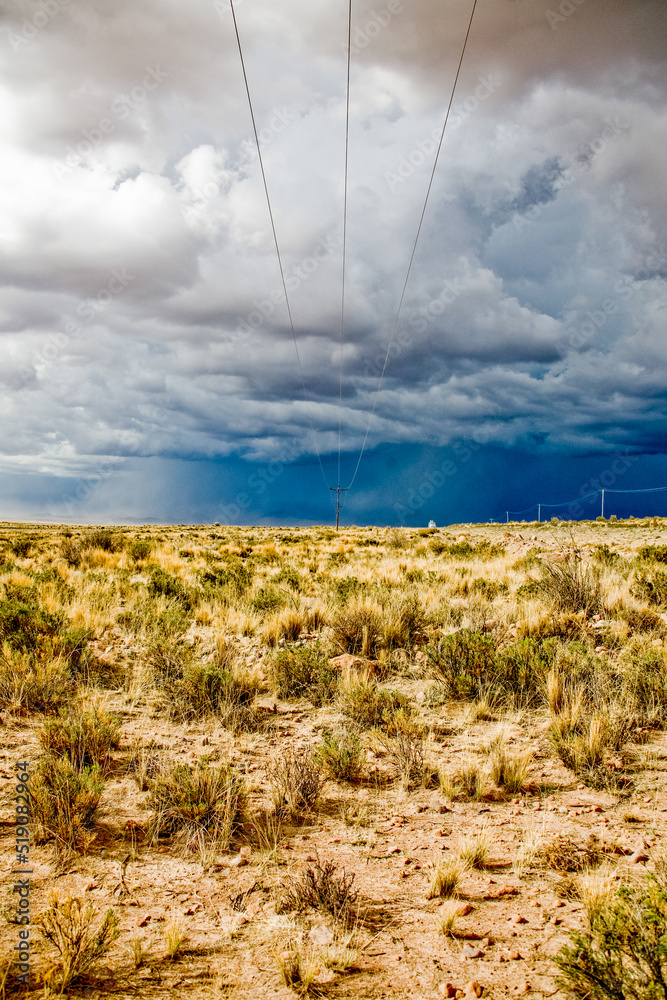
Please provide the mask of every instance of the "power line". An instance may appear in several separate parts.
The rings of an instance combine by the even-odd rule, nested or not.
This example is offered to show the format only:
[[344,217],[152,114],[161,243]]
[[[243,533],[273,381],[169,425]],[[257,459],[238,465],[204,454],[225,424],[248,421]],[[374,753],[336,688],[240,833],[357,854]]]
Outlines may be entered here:
[[422,210],[401,294],[394,324],[374,398],[373,404],[362,446],[353,475],[348,487],[350,489],[355,481],[366,446],[372,421],[376,408],[379,394],[398,326],[400,316],[420,236],[444,138],[465,54],[478,0],[474,0],[470,17],[448,105]]
[[[351,37],[352,15],[352,0],[349,0],[348,15],[347,73],[346,94],[345,156],[344,161],[344,197],[343,220],[342,273],[341,320],[339,379],[339,406],[337,482],[340,486],[341,476],[342,404],[343,372],[343,355],[345,328],[345,293],[346,271],[347,219],[348,187],[349,137],[350,105]],[[337,508],[337,522],[338,518],[339,508]]]
[[274,218],[264,166],[248,80],[234,5],[234,0],[229,0],[242,70],[260,168],[268,209],[273,237],[280,271],[281,279],[298,366],[314,446],[322,476],[328,487],[328,483],[324,470],[316,438],[297,341],[281,255]]

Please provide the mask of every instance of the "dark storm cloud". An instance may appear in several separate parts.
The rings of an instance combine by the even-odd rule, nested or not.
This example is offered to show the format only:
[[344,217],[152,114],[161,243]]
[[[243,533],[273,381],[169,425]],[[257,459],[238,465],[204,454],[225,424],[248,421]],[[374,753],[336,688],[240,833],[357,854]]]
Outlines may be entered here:
[[[548,447],[575,450],[657,447],[664,394],[667,245],[663,158],[667,140],[665,52],[667,8],[647,0],[501,0],[479,5],[400,319],[392,339],[396,312],[470,6],[460,0],[367,0],[354,6],[348,252],[342,399],[339,409],[345,10],[327,1],[236,2],[299,350],[297,361],[252,138],[228,4],[221,0],[104,3],[100,0],[10,0],[0,21],[4,152],[0,168],[0,343],[3,354],[3,469],[74,475],[104,459],[146,461],[148,456],[275,458],[289,441],[293,459],[318,449],[337,450],[339,418],[346,452],[361,446],[375,404],[368,442],[445,446],[482,428],[490,445],[539,439]],[[384,389],[374,396],[388,352]]]

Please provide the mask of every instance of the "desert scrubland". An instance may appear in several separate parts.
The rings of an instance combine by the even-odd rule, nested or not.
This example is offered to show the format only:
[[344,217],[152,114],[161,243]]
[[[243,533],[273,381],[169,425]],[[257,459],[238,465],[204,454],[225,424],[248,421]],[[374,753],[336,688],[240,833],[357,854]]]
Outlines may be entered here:
[[0,524],[0,740],[2,887],[0,996],[27,992],[14,956],[29,953],[28,995],[187,997],[418,997],[590,996],[665,997],[659,939],[667,930],[665,727],[667,719],[667,520],[462,525],[439,529],[164,527],[122,528]]

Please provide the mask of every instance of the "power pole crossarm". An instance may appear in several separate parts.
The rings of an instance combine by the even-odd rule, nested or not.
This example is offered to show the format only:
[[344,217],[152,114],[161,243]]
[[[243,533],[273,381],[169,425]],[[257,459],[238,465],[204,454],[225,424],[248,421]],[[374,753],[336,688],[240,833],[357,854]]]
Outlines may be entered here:
[[349,488],[342,488],[339,486],[337,487],[330,487],[330,491],[336,492],[337,496],[336,501],[336,532],[339,528],[340,502],[340,496],[341,492],[347,492]]

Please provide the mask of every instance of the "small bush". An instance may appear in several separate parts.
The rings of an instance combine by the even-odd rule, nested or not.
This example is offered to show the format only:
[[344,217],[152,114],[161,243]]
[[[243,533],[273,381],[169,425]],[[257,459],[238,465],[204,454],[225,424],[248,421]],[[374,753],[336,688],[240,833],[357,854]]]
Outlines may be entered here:
[[328,776],[337,780],[352,782],[357,782],[361,779],[366,762],[366,755],[363,749],[361,742],[355,733],[347,729],[342,728],[334,731],[324,730],[322,734],[322,742],[315,752],[316,761]]
[[[434,772],[427,767],[424,751],[425,728],[416,721],[411,713],[399,708],[386,723],[384,730],[380,729],[370,733],[375,747],[386,759],[393,769],[396,777],[400,779],[405,788],[424,786],[434,783]],[[437,772],[435,772],[435,781],[437,781]]]
[[6,656],[0,655],[0,709],[9,709],[15,712],[26,712],[39,711],[45,713],[56,711],[71,697],[74,687],[73,677],[67,660],[61,657],[40,660],[25,654],[15,654]]
[[271,586],[264,586],[253,596],[251,603],[251,608],[259,613],[264,614],[280,610],[285,607],[290,603],[290,595],[284,591]]
[[13,554],[18,558],[24,558],[28,557],[32,549],[33,545],[32,539],[23,537],[24,538],[17,538],[11,543],[10,548]]
[[557,611],[568,612],[577,612],[582,611],[588,614],[602,613],[604,609],[603,596],[598,572],[584,565],[580,557],[575,551],[571,551],[564,561],[558,563],[544,562],[542,568],[543,574],[540,583],[541,590],[545,597]]
[[0,643],[5,642],[10,648],[23,651],[35,651],[41,645],[57,636],[66,623],[65,615],[53,613],[31,602],[11,598],[0,601]]
[[29,781],[29,792],[36,842],[41,843],[55,839],[57,849],[85,849],[91,839],[90,831],[104,786],[104,782],[99,767],[76,769],[67,759],[47,755],[39,761],[36,772]]
[[637,554],[637,558],[646,561],[653,561],[665,564],[667,564],[667,546],[664,545],[656,546],[651,545],[640,548]]
[[653,569],[636,573],[634,583],[631,589],[632,596],[653,606],[664,606],[667,602],[667,571],[657,567]]
[[667,893],[664,886],[654,876],[649,876],[647,884],[623,888],[592,912],[587,926],[581,931],[570,931],[569,940],[554,959],[559,971],[556,984],[568,997],[601,1000],[620,998],[627,1000],[664,1000],[667,995],[667,956],[664,948],[667,937]]
[[246,793],[242,780],[230,764],[215,768],[201,764],[193,767],[179,764],[158,771],[150,786],[148,805],[152,812],[150,827],[151,835],[158,838],[176,836],[186,849],[195,850],[203,841],[213,842],[222,849],[228,849],[233,838],[243,826],[246,814]]
[[433,676],[446,685],[450,697],[466,699],[478,692],[482,683],[487,679],[487,675],[495,660],[495,645],[492,638],[481,633],[462,631],[457,633],[446,635],[434,646],[427,646],[425,650]]
[[159,567],[156,566],[152,568],[148,584],[148,592],[151,597],[165,596],[181,603],[188,609],[192,607],[193,603],[193,596],[190,591],[186,588],[182,581]]
[[396,713],[401,709],[408,714],[412,709],[409,698],[405,695],[390,689],[378,688],[374,682],[361,682],[344,690],[341,699],[341,709],[353,721],[363,729],[371,729],[375,728],[387,730],[391,727]]
[[97,912],[92,904],[79,897],[68,896],[61,900],[56,894],[49,908],[36,916],[32,922],[44,938],[55,948],[58,955],[55,966],[47,976],[47,985],[54,993],[56,985],[61,996],[74,981],[87,973],[108,951],[119,934],[119,920],[114,910],[109,907],[96,930],[93,925]]
[[91,710],[85,710],[77,714],[71,712],[45,722],[40,734],[40,742],[44,750],[60,757],[65,757],[77,770],[94,765],[105,766],[108,762],[111,751],[119,746],[120,738],[119,717],[96,708]]
[[284,749],[274,762],[267,767],[267,778],[272,790],[276,813],[286,815],[295,815],[301,811],[314,809],[318,802],[327,777],[314,752],[289,747]]
[[495,784],[509,794],[517,794],[521,792],[527,779],[532,757],[528,754],[510,756],[502,745],[493,749],[491,756],[491,777]]
[[87,532],[82,539],[82,544],[86,549],[98,548],[108,552],[115,552],[121,550],[124,544],[124,540],[121,534],[110,529],[106,528],[94,528]]
[[338,612],[333,619],[332,626],[333,637],[334,641],[341,652],[355,655],[372,656],[377,650],[378,642],[382,632],[383,618],[382,610],[378,605],[356,599]]
[[339,675],[329,663],[328,658],[318,645],[288,646],[272,655],[269,666],[269,681],[277,698],[307,698],[316,706],[332,701],[336,694]]
[[426,624],[426,616],[418,599],[414,594],[392,601],[385,610],[383,617],[382,634],[381,632],[382,646],[388,650],[409,647],[422,632]]
[[152,542],[146,538],[134,538],[127,547],[127,552],[131,560],[136,563],[148,559],[152,551],[153,547]]
[[80,565],[82,554],[79,544],[72,538],[66,538],[61,542],[60,553],[62,558],[66,561],[69,566],[76,567]]
[[348,875],[344,870],[339,873],[336,863],[332,861],[316,862],[313,866],[308,868],[301,876],[297,878],[279,900],[278,912],[302,911],[310,907],[317,909],[333,917],[335,921],[345,924],[354,920],[354,907],[357,900],[357,893],[352,888],[355,877],[354,872]]
[[457,896],[459,888],[469,869],[468,865],[459,858],[452,857],[440,860],[435,866],[430,888],[427,897],[428,899],[441,898],[449,899]]
[[248,673],[219,666],[215,663],[197,661],[187,647],[165,644],[153,650],[149,661],[155,672],[157,684],[163,690],[168,708],[175,719],[186,721],[211,715],[216,716],[231,729],[253,728],[257,721],[252,706],[257,689],[257,680]]

